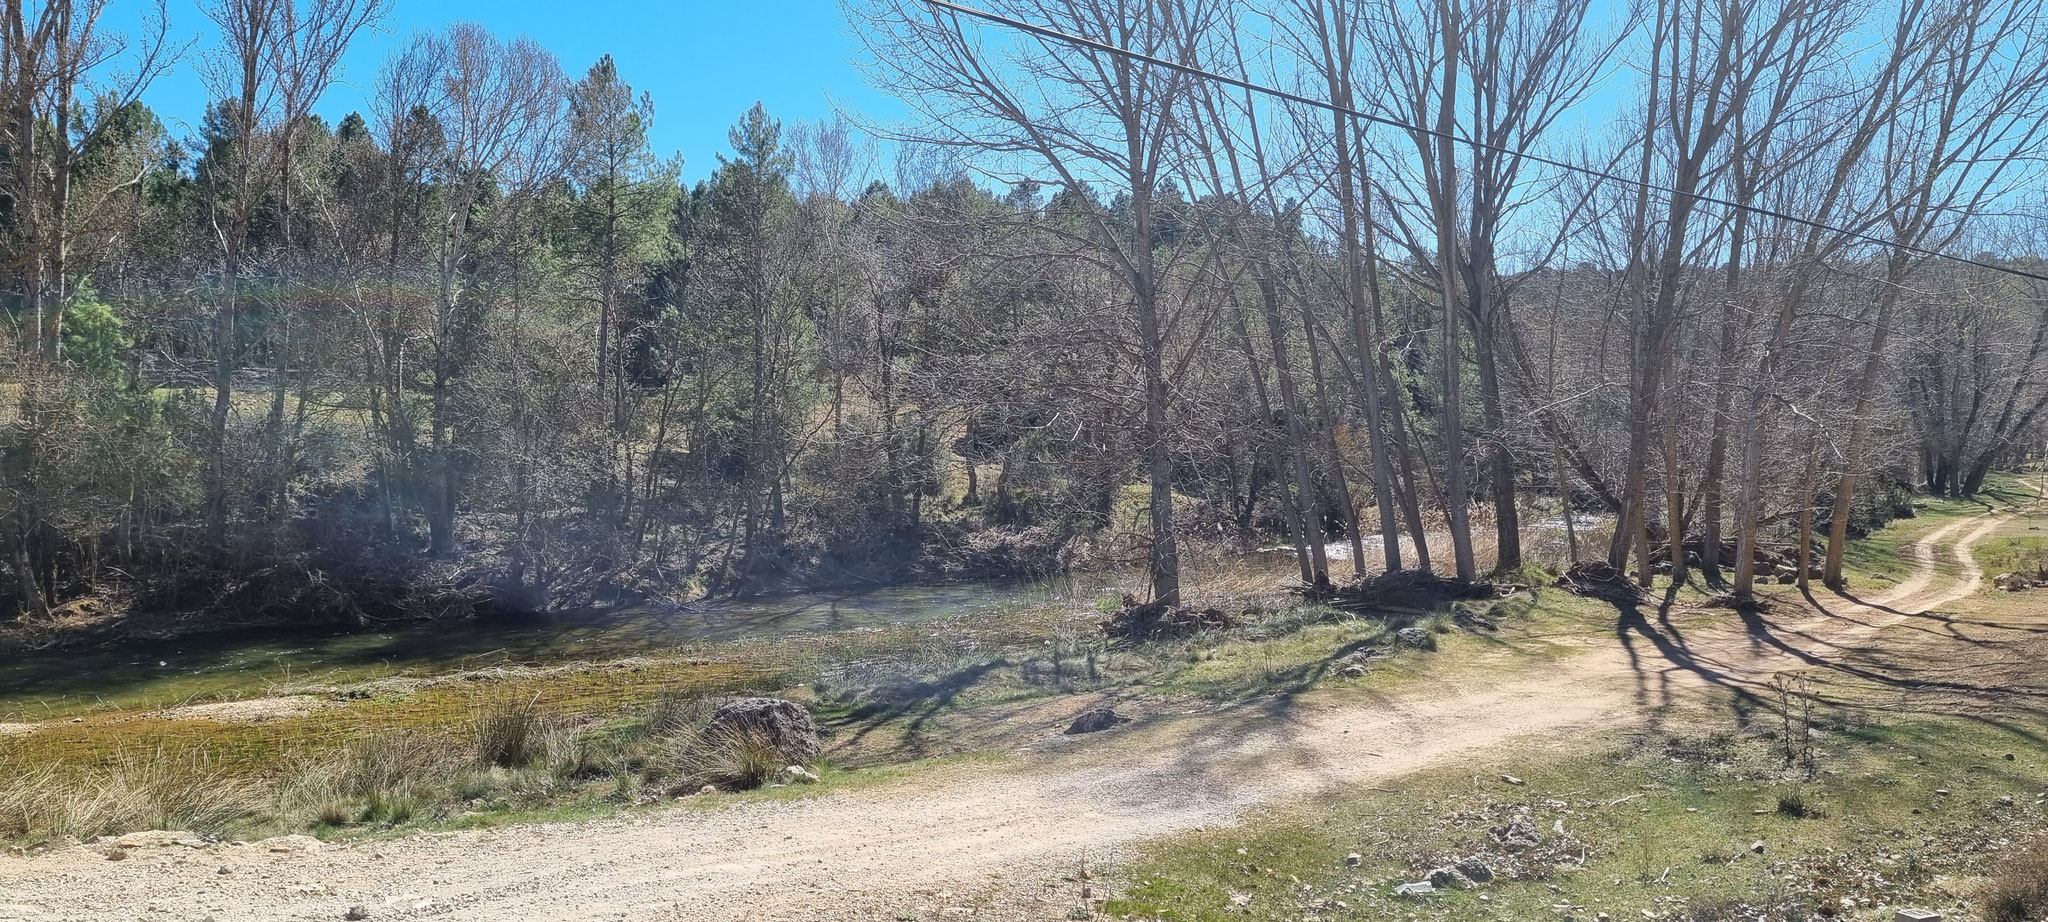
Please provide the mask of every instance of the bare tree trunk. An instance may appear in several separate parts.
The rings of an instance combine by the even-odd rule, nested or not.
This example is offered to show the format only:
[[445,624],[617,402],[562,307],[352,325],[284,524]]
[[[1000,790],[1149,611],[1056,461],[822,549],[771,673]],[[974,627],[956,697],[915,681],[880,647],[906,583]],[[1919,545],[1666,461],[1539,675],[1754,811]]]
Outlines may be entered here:
[[1458,83],[1459,13],[1456,0],[1439,0],[1445,65],[1437,122],[1435,205],[1438,242],[1437,255],[1442,311],[1441,345],[1444,381],[1445,505],[1451,533],[1457,577],[1468,580],[1477,578],[1469,521],[1469,497],[1465,485],[1462,404],[1462,362],[1460,358],[1456,261],[1457,247],[1454,225],[1458,178],[1454,141],[1456,95]]

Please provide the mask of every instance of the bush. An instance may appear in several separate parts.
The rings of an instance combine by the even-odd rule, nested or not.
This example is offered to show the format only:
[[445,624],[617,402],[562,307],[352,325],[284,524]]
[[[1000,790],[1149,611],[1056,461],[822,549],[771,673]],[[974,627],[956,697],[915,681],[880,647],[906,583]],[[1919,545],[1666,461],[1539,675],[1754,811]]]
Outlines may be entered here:
[[2009,859],[1998,869],[1981,894],[1979,910],[1985,922],[2037,922],[2048,917],[2048,841],[2042,841]]

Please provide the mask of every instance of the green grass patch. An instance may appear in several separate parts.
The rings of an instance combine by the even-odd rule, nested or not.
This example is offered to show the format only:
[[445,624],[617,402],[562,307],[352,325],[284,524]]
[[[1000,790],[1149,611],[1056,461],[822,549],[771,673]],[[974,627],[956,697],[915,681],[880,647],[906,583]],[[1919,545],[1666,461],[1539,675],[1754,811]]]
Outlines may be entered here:
[[[1817,745],[1815,771],[1788,764],[1770,726],[1742,726],[1723,719],[1652,733],[1611,732],[1577,742],[1533,743],[1520,751],[1491,754],[1454,768],[1380,782],[1386,789],[1326,797],[1270,810],[1235,828],[1199,833],[1163,844],[1120,872],[1109,917],[1183,920],[1408,919],[1669,918],[1891,918],[1890,909],[1916,904],[1957,911],[1964,897],[1943,882],[1984,873],[2012,843],[2041,828],[2048,755],[2035,740],[2041,728],[1946,720],[1826,728]],[[1394,896],[1392,887],[1463,859],[1477,859],[1500,877],[1490,885],[1417,898]],[[1516,845],[1516,826],[1535,831],[1535,843]],[[1504,783],[1504,773],[1524,780],[1522,787]]]

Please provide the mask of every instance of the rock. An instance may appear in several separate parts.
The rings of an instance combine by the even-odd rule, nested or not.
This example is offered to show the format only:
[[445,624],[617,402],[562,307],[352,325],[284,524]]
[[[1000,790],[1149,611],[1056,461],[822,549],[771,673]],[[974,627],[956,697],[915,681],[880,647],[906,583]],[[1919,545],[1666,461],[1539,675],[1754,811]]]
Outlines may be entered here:
[[1115,712],[1111,707],[1105,705],[1092,708],[1079,715],[1064,732],[1069,735],[1102,732],[1132,720]]
[[232,874],[232,869],[226,865],[221,865],[216,870],[217,875],[226,876]]
[[1475,888],[1478,884],[1469,878],[1456,868],[1452,867],[1441,867],[1430,871],[1428,876],[1430,885],[1435,889],[1446,890],[1463,890]]
[[810,714],[802,705],[781,699],[757,697],[732,700],[719,707],[707,723],[703,732],[707,737],[719,734],[750,735],[773,747],[784,764],[800,764],[814,762],[823,751],[818,729]]
[[1761,839],[1752,843],[1750,847],[1750,851],[1755,854],[1763,854],[1766,850],[1766,845]]
[[1451,611],[1454,621],[1458,624],[1471,630],[1491,632],[1497,630],[1499,624],[1491,617],[1470,605],[1461,602],[1453,605]]
[[785,768],[780,776],[783,783],[788,784],[808,784],[821,782],[821,777],[802,766],[792,765]]
[[1526,784],[1524,780],[1518,777],[1508,774],[1502,774],[1500,777],[1502,782],[1515,786],[1522,786]]
[[1341,677],[1349,679],[1361,678],[1369,674],[1370,670],[1363,662],[1352,662],[1344,665],[1338,670]]
[[1496,831],[1495,836],[1500,844],[1512,850],[1524,850],[1539,847],[1542,842],[1541,836],[1529,815],[1524,813],[1515,815],[1504,829]]
[[1462,875],[1476,884],[1482,885],[1492,883],[1495,879],[1495,875],[1487,864],[1476,858],[1469,858],[1455,864],[1455,869]]
[[343,914],[343,919],[353,922],[361,922],[370,918],[370,912],[365,906],[359,905],[353,905]]
[[1393,888],[1393,894],[1398,897],[1417,897],[1435,894],[1439,891],[1428,881],[1415,882],[1399,884]]
[[118,848],[114,848],[107,851],[106,858],[109,861],[121,861],[126,860],[129,856],[125,850]]
[[1930,910],[1914,908],[1898,910],[1895,916],[1895,922],[1941,922],[1942,916],[1938,913]]
[[1396,639],[1402,645],[1425,650],[1435,650],[1436,642],[1433,636],[1427,631],[1419,627],[1407,627],[1396,631]]
[[1350,868],[1356,868],[1361,866],[1363,862],[1363,858],[1361,854],[1354,852],[1347,855],[1345,859],[1345,865]]

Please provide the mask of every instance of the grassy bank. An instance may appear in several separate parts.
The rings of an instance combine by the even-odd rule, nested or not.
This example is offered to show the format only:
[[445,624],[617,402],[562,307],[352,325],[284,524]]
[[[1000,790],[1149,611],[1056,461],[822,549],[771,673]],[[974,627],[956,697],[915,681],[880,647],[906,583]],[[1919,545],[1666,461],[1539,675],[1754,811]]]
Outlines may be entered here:
[[[1707,920],[1843,918],[1890,919],[1897,907],[1934,907],[1957,919],[1988,888],[1985,880],[2041,830],[2048,757],[2037,740],[2044,727],[1955,720],[1824,723],[1808,757],[1801,743],[1788,763],[1782,725],[1773,716],[1747,724],[1699,715],[1679,726],[1532,747],[1397,781],[1384,790],[1328,798],[1269,812],[1238,828],[1195,835],[1154,849],[1141,863],[1121,870],[1118,897],[1105,908],[1110,916],[1180,920],[1654,918]],[[1396,884],[1428,879],[1431,869],[1477,860],[1499,877],[1485,886],[1415,897],[1394,895]],[[1536,834],[1532,841],[1514,836],[1518,822]]]

